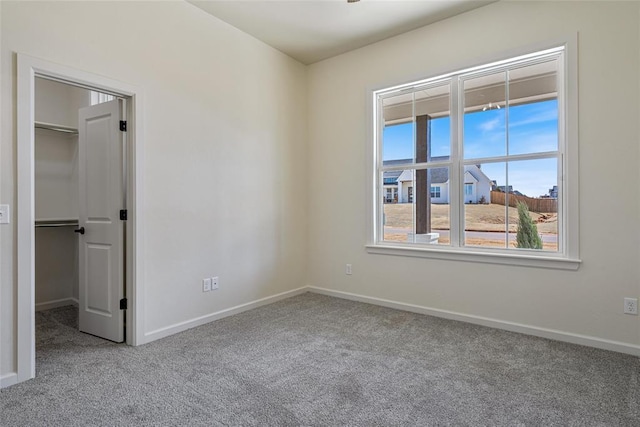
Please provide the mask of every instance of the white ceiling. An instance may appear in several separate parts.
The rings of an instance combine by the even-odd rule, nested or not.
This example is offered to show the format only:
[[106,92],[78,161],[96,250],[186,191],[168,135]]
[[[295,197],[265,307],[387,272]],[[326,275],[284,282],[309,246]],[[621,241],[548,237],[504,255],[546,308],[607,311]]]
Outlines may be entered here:
[[299,61],[305,64],[309,64],[385,39],[494,2],[494,0],[361,0],[356,3],[347,3],[347,0],[205,0],[186,0],[200,9],[259,39]]

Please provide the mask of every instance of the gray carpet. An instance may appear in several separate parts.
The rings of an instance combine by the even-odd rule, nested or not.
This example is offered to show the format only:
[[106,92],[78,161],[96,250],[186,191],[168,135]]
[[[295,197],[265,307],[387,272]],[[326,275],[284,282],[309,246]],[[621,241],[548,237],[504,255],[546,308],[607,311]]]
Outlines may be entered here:
[[0,424],[4,426],[99,426],[160,426],[277,425],[304,426],[545,425],[640,425],[640,359],[635,357],[308,293],[248,312],[233,316],[136,348],[112,343],[77,332],[76,311],[72,308],[61,308],[37,314],[37,378],[0,391]]

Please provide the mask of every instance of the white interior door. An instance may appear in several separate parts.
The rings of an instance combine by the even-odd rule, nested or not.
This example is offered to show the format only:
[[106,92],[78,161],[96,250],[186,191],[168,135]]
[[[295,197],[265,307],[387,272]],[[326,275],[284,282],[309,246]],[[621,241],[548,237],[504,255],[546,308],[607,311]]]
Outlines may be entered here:
[[124,223],[120,218],[120,210],[124,209],[123,138],[120,128],[121,112],[121,100],[115,100],[85,108],[79,110],[79,227],[78,232],[85,231],[79,237],[79,330],[84,332],[117,342],[124,341],[124,313],[120,308],[120,301],[123,297],[124,289]]

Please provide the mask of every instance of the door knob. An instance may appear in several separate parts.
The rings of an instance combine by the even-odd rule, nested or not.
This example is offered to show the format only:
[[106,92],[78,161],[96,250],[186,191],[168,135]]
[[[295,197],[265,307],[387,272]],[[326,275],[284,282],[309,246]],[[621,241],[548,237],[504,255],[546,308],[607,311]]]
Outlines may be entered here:
[[82,234],[85,234],[85,229],[84,227],[80,227],[80,228],[74,230],[74,232]]

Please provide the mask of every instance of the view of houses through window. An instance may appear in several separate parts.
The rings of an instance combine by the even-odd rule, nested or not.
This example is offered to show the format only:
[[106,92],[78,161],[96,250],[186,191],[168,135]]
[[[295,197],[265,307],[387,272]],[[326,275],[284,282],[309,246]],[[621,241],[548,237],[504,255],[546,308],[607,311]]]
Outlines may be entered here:
[[[382,186],[381,240],[395,242],[510,249],[515,248],[558,251],[559,224],[558,220],[559,200],[558,180],[562,146],[559,128],[559,88],[562,50],[484,70],[480,69],[415,86],[378,95],[378,116],[383,126],[378,140],[382,155],[378,165]],[[543,247],[523,247],[516,242],[519,224],[523,219],[518,213],[518,204],[525,204]],[[458,87],[459,98],[454,104],[451,95],[454,84]],[[458,105],[458,110],[451,112],[451,105]]]

